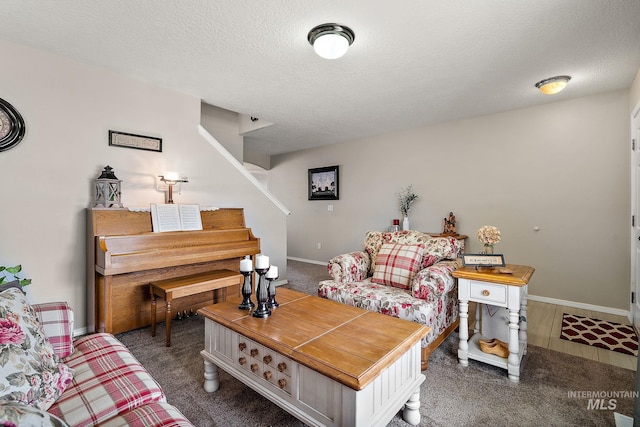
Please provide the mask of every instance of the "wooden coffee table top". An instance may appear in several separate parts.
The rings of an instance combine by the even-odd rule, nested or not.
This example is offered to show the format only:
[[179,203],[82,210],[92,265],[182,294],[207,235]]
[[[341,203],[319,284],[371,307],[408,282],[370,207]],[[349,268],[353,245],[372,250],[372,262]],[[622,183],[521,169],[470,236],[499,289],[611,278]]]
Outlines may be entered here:
[[288,289],[278,289],[276,299],[281,306],[272,310],[272,315],[264,319],[254,317],[246,311],[237,308],[242,299],[236,295],[224,302],[201,308],[198,313],[242,335],[355,390],[362,390],[385,369],[405,353],[430,331],[429,327],[416,323],[360,309]]

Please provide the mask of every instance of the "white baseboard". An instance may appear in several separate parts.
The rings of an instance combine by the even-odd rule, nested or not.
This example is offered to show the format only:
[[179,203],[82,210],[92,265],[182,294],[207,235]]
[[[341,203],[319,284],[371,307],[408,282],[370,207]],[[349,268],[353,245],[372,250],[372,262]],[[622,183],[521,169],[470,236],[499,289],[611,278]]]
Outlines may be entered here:
[[283,280],[279,280],[275,281],[274,286],[279,287],[277,286],[287,285],[289,283],[288,280],[284,279]]
[[301,258],[293,257],[287,257],[288,260],[290,260],[308,263],[325,266],[329,263],[326,261],[319,261]]
[[630,320],[630,310],[619,309],[583,303],[552,298],[540,296],[532,295],[528,295],[528,300],[536,301],[540,302],[577,308],[594,311],[616,315],[622,316],[626,316]]
[[88,334],[87,333],[87,327],[83,327],[83,328],[74,329],[72,332],[72,337],[74,338]]

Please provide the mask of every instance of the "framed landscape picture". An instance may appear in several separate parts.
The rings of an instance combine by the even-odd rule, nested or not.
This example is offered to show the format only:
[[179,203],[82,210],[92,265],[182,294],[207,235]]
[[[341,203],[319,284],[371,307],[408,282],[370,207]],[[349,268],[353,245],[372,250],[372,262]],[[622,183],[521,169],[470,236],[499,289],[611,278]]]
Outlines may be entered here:
[[308,200],[339,200],[339,166],[334,166],[310,169],[308,171]]

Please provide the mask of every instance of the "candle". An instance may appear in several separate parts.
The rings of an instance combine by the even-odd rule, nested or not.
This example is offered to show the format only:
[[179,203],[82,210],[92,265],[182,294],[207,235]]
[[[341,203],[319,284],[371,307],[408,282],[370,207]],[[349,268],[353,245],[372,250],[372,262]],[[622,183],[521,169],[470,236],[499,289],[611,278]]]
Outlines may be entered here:
[[245,258],[240,261],[240,271],[243,272],[250,272],[253,270],[252,261],[249,257]]
[[267,273],[266,274],[266,278],[270,278],[274,279],[278,277],[278,267],[276,266],[271,266]]
[[269,268],[269,257],[264,255],[258,255],[256,258],[256,268],[259,269],[265,269]]

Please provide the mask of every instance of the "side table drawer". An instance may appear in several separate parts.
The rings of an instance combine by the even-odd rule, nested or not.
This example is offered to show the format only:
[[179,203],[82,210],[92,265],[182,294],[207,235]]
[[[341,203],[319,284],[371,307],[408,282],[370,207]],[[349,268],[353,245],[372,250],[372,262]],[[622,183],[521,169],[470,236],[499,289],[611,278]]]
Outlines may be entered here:
[[470,299],[477,302],[506,305],[507,301],[507,287],[503,285],[499,285],[480,281],[470,281]]

